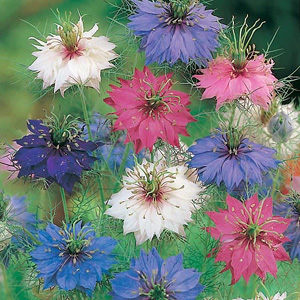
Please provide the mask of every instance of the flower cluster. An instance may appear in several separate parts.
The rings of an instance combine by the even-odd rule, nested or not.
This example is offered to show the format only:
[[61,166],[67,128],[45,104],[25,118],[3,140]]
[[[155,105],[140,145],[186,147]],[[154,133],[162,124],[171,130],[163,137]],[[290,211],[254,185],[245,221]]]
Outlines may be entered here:
[[[34,62],[28,67],[43,81],[43,89],[54,86],[54,94],[59,90],[63,97],[66,90],[73,95],[73,102],[57,106],[57,96],[53,98],[53,110],[66,117],[58,118],[54,113],[46,114],[46,120],[28,119],[28,133],[14,143],[0,159],[0,164],[10,171],[16,171],[18,177],[42,183],[47,187],[53,183],[60,186],[60,199],[56,196],[57,188],[36,192],[26,190],[26,180],[6,181],[7,189],[24,187],[27,197],[7,197],[0,191],[0,296],[10,298],[23,289],[9,289],[14,270],[20,271],[32,291],[27,295],[41,299],[92,299],[185,300],[253,297],[257,300],[282,300],[299,294],[299,283],[288,273],[289,263],[293,264],[290,272],[299,273],[300,249],[300,211],[299,114],[292,104],[284,104],[291,94],[294,75],[278,81],[273,72],[274,61],[269,57],[270,51],[260,54],[250,42],[255,31],[263,25],[257,22],[248,27],[247,17],[237,33],[234,17],[230,28],[219,23],[219,18],[198,0],[121,0],[122,6],[113,16],[114,26],[108,26],[116,33],[124,15],[130,18],[124,33],[140,37],[140,50],[146,54],[129,58],[126,46],[121,44],[122,53],[116,63],[116,78],[111,71],[100,88],[102,70],[113,67],[112,61],[119,56],[114,51],[115,45],[103,36],[95,37],[98,25],[85,32],[81,15],[77,24],[71,22],[71,14],[62,19],[58,12],[57,34],[47,36],[46,42],[33,38],[37,43]],[[108,95],[89,103],[90,95],[100,97],[95,91],[85,96],[86,86],[105,93],[110,84]],[[25,199],[39,199],[39,204],[34,206],[35,215],[28,212]],[[216,110],[212,101],[200,103],[195,99],[217,98]],[[231,288],[228,292],[228,278],[227,269],[231,272]],[[253,274],[259,277],[248,283]],[[282,294],[281,287],[281,283],[287,290]],[[6,274],[8,263],[13,266]],[[81,108],[76,103],[80,96]],[[246,282],[239,282],[242,276]]]

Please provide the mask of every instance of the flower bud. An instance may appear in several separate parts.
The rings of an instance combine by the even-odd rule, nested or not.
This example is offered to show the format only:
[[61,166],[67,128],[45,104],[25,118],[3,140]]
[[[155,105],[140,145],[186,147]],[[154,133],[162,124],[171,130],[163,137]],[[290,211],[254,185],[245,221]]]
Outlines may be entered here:
[[278,143],[282,143],[287,141],[290,137],[291,136],[294,129],[292,125],[292,121],[290,117],[286,114],[283,112],[278,112],[277,114],[272,117],[268,125],[268,132],[272,135],[272,139]]

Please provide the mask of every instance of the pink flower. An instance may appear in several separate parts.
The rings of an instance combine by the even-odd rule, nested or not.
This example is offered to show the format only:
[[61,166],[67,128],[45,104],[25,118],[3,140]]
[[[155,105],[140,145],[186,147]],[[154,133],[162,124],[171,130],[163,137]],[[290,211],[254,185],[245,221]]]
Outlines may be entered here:
[[216,225],[216,227],[206,228],[214,238],[220,239],[220,248],[217,254],[215,261],[224,261],[226,265],[222,272],[230,269],[232,276],[232,284],[234,284],[239,280],[242,275],[247,283],[251,275],[256,274],[264,280],[267,272],[276,277],[277,269],[276,261],[289,261],[291,260],[281,244],[289,240],[281,234],[288,228],[290,220],[280,217],[272,216],[272,199],[270,196],[259,203],[257,195],[255,195],[243,203],[236,199],[228,195],[226,200],[228,206],[228,210],[220,210],[220,212],[206,212]]
[[13,154],[21,147],[14,142],[13,143],[11,147],[6,147],[5,149],[5,153],[1,156],[0,157],[0,172],[4,171],[9,172],[11,173],[8,178],[9,179],[13,179],[17,178],[18,172],[16,171],[18,171],[17,167],[12,161]]
[[114,125],[114,130],[127,130],[127,135],[125,143],[132,141],[134,145],[136,154],[144,148],[148,148],[152,151],[153,146],[159,138],[174,146],[179,147],[179,141],[178,134],[189,136],[186,129],[187,123],[195,121],[187,107],[190,103],[188,94],[180,91],[172,90],[171,73],[156,78],[149,68],[145,67],[142,71],[136,69],[132,80],[128,80],[120,79],[121,87],[111,85],[112,91],[108,93],[111,96],[103,101],[115,108],[118,118]]
[[260,106],[266,110],[268,110],[274,88],[274,84],[277,80],[272,74],[271,69],[273,65],[273,61],[265,61],[264,55],[254,56],[254,59],[246,59],[242,64],[235,63],[229,59],[224,57],[219,57],[210,62],[208,68],[202,70],[203,74],[192,76],[199,80],[197,87],[206,89],[205,90],[201,98],[203,99],[216,97],[217,101],[217,110],[225,103],[230,102],[241,97],[247,97],[255,104]]

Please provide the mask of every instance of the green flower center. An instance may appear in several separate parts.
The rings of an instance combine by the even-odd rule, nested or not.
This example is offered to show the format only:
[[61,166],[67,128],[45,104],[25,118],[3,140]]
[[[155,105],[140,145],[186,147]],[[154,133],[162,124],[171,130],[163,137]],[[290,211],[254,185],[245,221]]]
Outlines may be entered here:
[[187,14],[190,5],[191,5],[190,0],[169,0],[172,11],[172,14],[174,18],[173,20],[176,20],[176,23],[181,23],[183,19]]
[[238,149],[241,143],[242,137],[241,133],[238,132],[235,128],[231,128],[229,132],[226,134],[227,138],[227,145],[229,152],[229,154],[232,154],[237,155],[238,153]]
[[58,33],[61,38],[63,44],[68,51],[68,52],[73,53],[77,51],[78,49],[78,40],[81,36],[82,34],[80,31],[78,26],[73,24],[71,21],[71,13],[68,15],[66,14],[64,19],[59,17],[61,24],[58,29]]
[[78,120],[76,119],[69,121],[68,120],[70,116],[68,116],[64,117],[63,121],[61,123],[59,120],[53,113],[52,116],[48,118],[48,124],[46,124],[50,129],[49,131],[51,135],[52,143],[57,149],[64,146],[68,141],[68,140],[72,139],[79,138],[81,134],[81,132],[78,128]]
[[67,241],[67,248],[70,254],[75,255],[76,255],[81,252],[81,251],[83,247],[86,242],[86,240],[70,239],[72,240]]
[[260,233],[261,229],[260,231],[260,226],[258,224],[254,223],[255,224],[250,224],[248,227],[246,232],[249,237],[253,239],[257,239],[256,238]]
[[160,285],[155,285],[149,293],[150,300],[163,300],[168,299],[166,291],[164,287]]
[[154,284],[151,289],[151,290],[147,292],[143,291],[140,292],[140,296],[146,296],[150,299],[148,300],[167,300],[169,299],[168,295],[164,286],[160,284]]

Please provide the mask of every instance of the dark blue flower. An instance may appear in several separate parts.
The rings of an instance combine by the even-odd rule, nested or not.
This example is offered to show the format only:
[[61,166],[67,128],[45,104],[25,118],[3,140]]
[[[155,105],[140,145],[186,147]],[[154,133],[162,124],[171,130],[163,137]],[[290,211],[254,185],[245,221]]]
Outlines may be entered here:
[[21,147],[13,157],[13,161],[20,167],[18,177],[29,176],[35,179],[45,178],[48,184],[55,182],[64,188],[70,194],[75,183],[80,181],[81,173],[86,170],[91,170],[91,164],[97,159],[89,154],[99,146],[95,143],[90,141],[84,141],[82,138],[82,131],[77,129],[74,122],[68,122],[66,117],[62,123],[53,118],[49,124],[45,124],[40,120],[28,120],[28,128],[31,133],[16,141]]
[[65,291],[76,289],[86,292],[90,297],[95,288],[96,282],[102,281],[102,275],[107,273],[110,268],[115,261],[111,253],[116,245],[116,241],[109,237],[103,237],[97,238],[94,229],[88,224],[83,226],[81,221],[73,225],[67,224],[65,228],[63,229],[53,224],[49,224],[45,230],[39,231],[39,240],[43,243],[30,253],[33,261],[37,266],[39,272],[38,277],[44,278],[44,289],[56,286]]
[[292,260],[296,258],[300,261],[300,195],[295,194],[294,197],[288,198],[282,203],[278,203],[274,206],[273,210],[273,214],[287,218],[289,218],[292,220],[289,225],[287,230],[285,231],[284,235],[291,240],[283,244],[285,248],[289,253]]
[[[126,133],[116,134],[112,131],[112,126],[109,120],[97,113],[94,113],[90,127],[93,139],[96,142],[100,142],[101,144],[99,148],[95,151],[98,158],[101,158],[105,160],[111,170],[118,171],[123,161],[126,147],[125,143]],[[132,148],[130,148],[126,159],[124,167],[127,168],[132,168],[135,164],[134,157],[134,153]],[[145,151],[141,151],[137,156],[138,160],[142,160],[145,155]],[[86,126],[84,129],[84,134],[88,139],[88,132]]]
[[201,274],[192,269],[183,269],[183,259],[182,255],[173,256],[163,260],[159,255],[156,249],[152,248],[151,252],[147,255],[142,249],[139,259],[133,259],[129,270],[121,273],[117,274],[115,279],[111,280],[112,287],[113,291],[112,295],[114,300],[128,299],[151,300],[162,300],[166,299],[189,300],[195,299],[203,290],[205,287],[199,284],[199,279]]
[[250,141],[246,138],[234,133],[230,134],[219,133],[197,140],[195,145],[191,146],[189,149],[194,155],[188,164],[190,168],[196,168],[198,173],[199,180],[207,184],[211,184],[215,183],[219,186],[223,182],[229,192],[239,188],[241,184],[245,184],[251,187],[255,184],[262,185],[264,176],[268,172],[272,169],[276,169],[280,161],[275,159],[273,156],[276,152],[275,150]]
[[206,60],[212,60],[212,53],[219,45],[217,41],[218,33],[220,26],[218,22],[219,18],[212,15],[212,10],[207,10],[204,5],[191,0],[179,1],[158,1],[154,2],[147,0],[132,0],[137,6],[137,13],[129,17],[131,21],[127,26],[134,31],[135,35],[142,37],[140,48],[145,51],[146,57],[146,65],[156,62],[160,64],[166,61],[171,65],[180,60],[185,63],[188,63],[189,59],[196,59],[206,65]]

